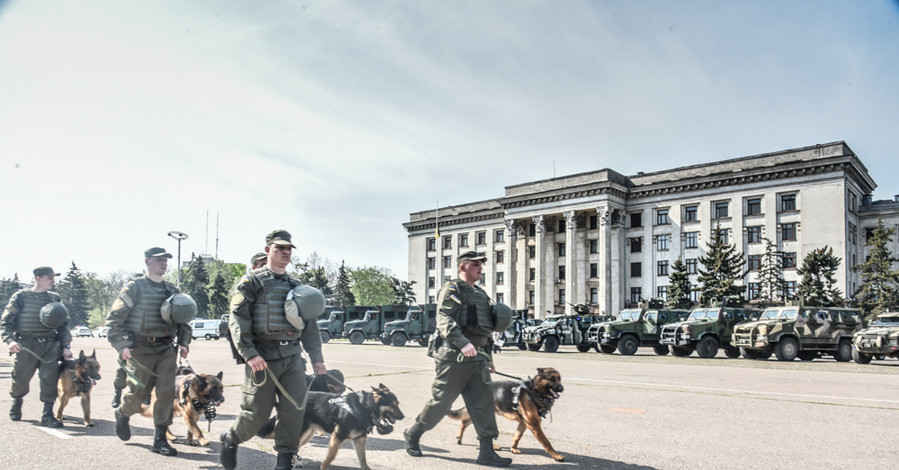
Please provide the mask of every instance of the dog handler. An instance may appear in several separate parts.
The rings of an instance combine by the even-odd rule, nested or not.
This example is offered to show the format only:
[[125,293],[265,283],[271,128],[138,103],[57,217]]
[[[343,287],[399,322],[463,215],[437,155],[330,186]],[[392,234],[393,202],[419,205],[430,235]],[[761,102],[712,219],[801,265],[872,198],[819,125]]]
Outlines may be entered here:
[[493,440],[499,435],[494,412],[495,403],[491,390],[489,372],[494,372],[491,355],[493,330],[504,330],[508,325],[503,326],[491,318],[493,308],[489,297],[476,283],[481,277],[482,265],[486,257],[470,250],[457,258],[459,277],[443,286],[438,295],[437,333],[428,350],[428,355],[434,358],[436,363],[436,376],[432,386],[432,398],[428,401],[412,426],[404,432],[407,452],[414,457],[422,456],[419,440],[423,433],[435,427],[447,413],[457,397],[461,394],[469,412],[479,440],[479,452],[477,464],[504,468],[512,463],[512,459],[500,457],[493,449]]
[[[192,332],[188,322],[194,316],[189,314],[182,315],[185,305],[176,302],[172,299],[191,299],[178,291],[173,284],[163,280],[171,254],[161,247],[154,247],[145,251],[146,274],[127,283],[114,303],[106,321],[109,330],[107,339],[127,367],[129,391],[123,397],[121,406],[115,410],[116,434],[124,442],[131,438],[130,416],[141,412],[143,400],[154,386],[157,399],[153,408],[153,418],[155,426],[154,442],[151,451],[166,456],[175,456],[178,452],[167,443],[166,432],[173,419],[173,405],[175,394],[176,351],[173,347],[173,336],[177,336],[180,355],[186,359]],[[197,307],[195,302],[192,306],[194,315]],[[192,301],[186,305],[188,311]]]
[[39,374],[40,384],[40,399],[44,404],[40,425],[58,429],[64,425],[54,417],[53,407],[57,397],[57,384],[59,377],[59,357],[66,359],[73,357],[70,349],[71,335],[67,327],[68,314],[57,293],[49,290],[55,285],[55,277],[60,275],[47,266],[34,269],[35,283],[30,289],[24,289],[13,294],[0,319],[3,341],[7,344],[11,354],[15,354],[10,392],[13,401],[10,411],[10,420],[21,421],[23,398],[29,391],[29,384],[36,370]]
[[277,409],[274,449],[278,452],[276,470],[290,470],[293,456],[297,452],[302,426],[307,388],[304,362],[301,355],[304,346],[313,364],[313,370],[316,375],[327,374],[321,350],[321,338],[315,318],[324,309],[324,296],[317,290],[320,305],[315,308],[316,312],[304,322],[291,314],[290,307],[296,304],[288,297],[299,288],[310,289],[287,274],[286,268],[289,263],[294,246],[288,231],[276,230],[267,235],[265,251],[267,255],[266,266],[247,274],[239,281],[231,298],[229,324],[232,341],[241,361],[246,361],[246,373],[241,402],[241,410],[230,430],[221,434],[221,463],[226,470],[237,468],[237,445],[254,437],[269,418],[273,407]]

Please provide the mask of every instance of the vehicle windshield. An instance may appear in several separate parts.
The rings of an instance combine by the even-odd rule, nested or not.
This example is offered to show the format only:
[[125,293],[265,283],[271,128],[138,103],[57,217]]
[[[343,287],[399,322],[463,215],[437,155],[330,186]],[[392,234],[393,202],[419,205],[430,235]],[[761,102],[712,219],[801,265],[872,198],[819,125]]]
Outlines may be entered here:
[[[760,320],[768,320],[777,319],[780,314],[780,308],[767,308],[760,318]],[[795,316],[795,311],[794,314]]]
[[331,312],[329,316],[329,321],[336,321],[338,318],[338,312],[334,311],[335,312]]
[[[696,309],[691,312],[687,320],[700,320],[707,319],[707,309]],[[716,318],[717,310],[708,310],[708,313],[715,312],[712,318]]]
[[620,321],[635,321],[639,319],[641,313],[641,309],[634,309],[632,310],[624,310],[620,312],[618,319]]
[[790,308],[792,309],[784,309],[782,315],[779,317],[782,319],[793,320],[795,319],[797,315],[798,309],[794,308]]
[[366,321],[371,321],[373,318],[373,312],[369,311],[367,311],[364,316],[363,320]]
[[878,317],[876,321],[871,325],[894,325],[899,324],[899,316],[893,316],[892,314],[889,316],[882,316]]
[[563,316],[552,316],[545,319],[544,318],[543,324],[548,325],[553,325],[563,318]]

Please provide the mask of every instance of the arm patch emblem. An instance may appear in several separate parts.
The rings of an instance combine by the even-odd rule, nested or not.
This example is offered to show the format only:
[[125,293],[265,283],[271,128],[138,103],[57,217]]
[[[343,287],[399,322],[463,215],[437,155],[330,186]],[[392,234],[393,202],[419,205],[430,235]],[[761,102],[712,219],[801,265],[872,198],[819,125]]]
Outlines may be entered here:
[[452,294],[448,297],[460,305],[462,304],[461,300],[454,294]]

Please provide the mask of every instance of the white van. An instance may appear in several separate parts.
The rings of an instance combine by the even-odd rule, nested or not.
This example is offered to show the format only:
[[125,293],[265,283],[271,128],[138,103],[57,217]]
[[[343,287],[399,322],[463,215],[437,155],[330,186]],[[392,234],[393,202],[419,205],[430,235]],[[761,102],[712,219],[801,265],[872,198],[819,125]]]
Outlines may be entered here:
[[190,322],[190,325],[192,329],[192,338],[195,339],[202,337],[208,340],[214,339],[218,340],[220,338],[219,331],[219,325],[222,321],[218,319],[196,319]]

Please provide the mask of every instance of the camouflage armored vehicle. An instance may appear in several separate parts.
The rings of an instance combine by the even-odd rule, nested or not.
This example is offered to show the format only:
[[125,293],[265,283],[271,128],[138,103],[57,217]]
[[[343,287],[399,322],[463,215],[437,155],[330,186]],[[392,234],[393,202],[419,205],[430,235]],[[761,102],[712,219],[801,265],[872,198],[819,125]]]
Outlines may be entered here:
[[617,320],[604,324],[599,339],[600,351],[610,353],[616,349],[623,355],[634,355],[639,347],[652,347],[656,355],[666,355],[669,351],[667,346],[659,343],[661,328],[668,323],[685,319],[690,312],[686,310],[672,309],[664,309],[661,300],[651,300],[644,303],[641,308],[621,310]]
[[367,310],[361,320],[347,321],[344,325],[343,335],[350,340],[351,344],[361,344],[368,339],[378,339],[385,344],[389,344],[389,340],[385,342],[381,338],[381,334],[384,330],[384,326],[388,323],[405,317],[410,307],[404,305],[385,305],[378,308],[371,308]]
[[616,348],[615,346],[603,345],[601,343],[601,336],[604,326],[609,323],[618,319],[618,317],[611,316],[605,321],[593,323],[588,329],[587,336],[588,344],[593,347],[596,352],[602,352],[608,354],[612,354]]
[[527,344],[524,339],[524,330],[528,327],[540,324],[540,320],[531,318],[527,318],[527,310],[518,310],[510,326],[504,331],[499,334],[496,345],[501,348],[504,347],[517,347],[521,350],[527,349]]
[[749,359],[768,359],[773,353],[780,361],[791,361],[798,357],[802,360],[812,360],[822,354],[832,355],[836,361],[847,362],[852,358],[852,336],[863,324],[860,310],[844,308],[827,307],[779,306],[766,308],[758,321],[740,324],[735,328],[732,340],[733,345],[740,348],[743,357]]
[[542,347],[546,352],[556,352],[560,345],[574,345],[581,352],[588,352],[591,346],[587,339],[587,332],[591,324],[607,321],[608,317],[592,315],[577,314],[575,315],[555,315],[547,317],[542,323],[524,329],[523,336],[529,350],[536,351]]
[[344,310],[338,309],[332,310],[328,315],[327,319],[323,319],[317,320],[317,322],[323,344],[334,338],[341,338],[343,334],[345,322],[361,319],[366,311],[372,308],[364,306],[353,306]]
[[666,345],[674,356],[681,357],[687,357],[695,350],[701,358],[711,358],[716,356],[722,346],[727,357],[734,358],[739,357],[740,353],[739,349],[731,344],[732,337],[735,326],[750,319],[747,311],[741,308],[728,307],[724,306],[694,309],[686,320],[679,322],[672,322],[665,325],[662,330],[659,344]]
[[877,320],[868,327],[855,332],[853,339],[852,357],[855,362],[861,364],[867,364],[874,358],[899,357],[899,312],[889,312],[878,315]]
[[436,304],[428,304],[421,306],[411,306],[403,319],[389,322],[384,325],[384,330],[381,335],[381,343],[390,344],[397,347],[403,347],[408,341],[417,341],[420,346],[428,346],[429,337],[436,329]]

